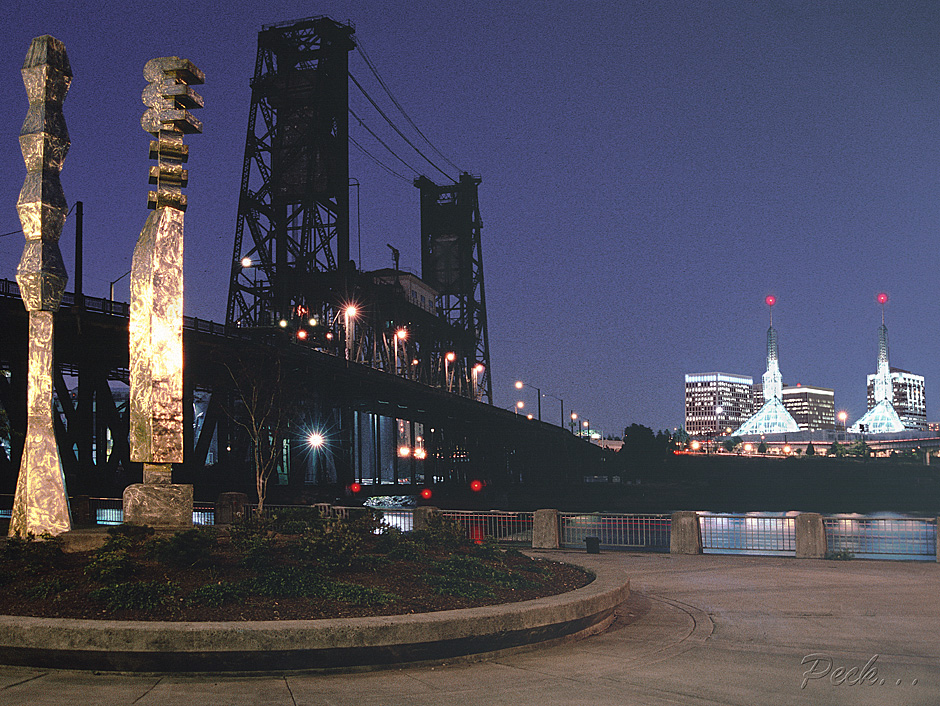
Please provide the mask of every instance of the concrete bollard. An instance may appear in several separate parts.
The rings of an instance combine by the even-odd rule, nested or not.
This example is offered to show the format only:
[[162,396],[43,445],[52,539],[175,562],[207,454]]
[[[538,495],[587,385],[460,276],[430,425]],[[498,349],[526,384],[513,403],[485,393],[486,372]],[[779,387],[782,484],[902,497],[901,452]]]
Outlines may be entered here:
[[795,520],[795,534],[796,558],[824,559],[827,552],[827,543],[822,515],[818,513],[800,513]]
[[538,509],[534,514],[532,547],[539,549],[557,549],[561,547],[560,537],[559,514],[557,509]]
[[413,530],[417,531],[426,529],[427,527],[428,520],[431,516],[439,513],[439,509],[431,506],[423,506],[419,507],[416,507],[413,514]]
[[[936,542],[936,554],[937,562],[940,562],[940,542]],[[938,516],[937,519],[937,523],[936,527],[940,529],[940,516]]]
[[692,511],[680,511],[672,513],[671,520],[670,554],[702,554],[702,543],[699,518],[697,513]]

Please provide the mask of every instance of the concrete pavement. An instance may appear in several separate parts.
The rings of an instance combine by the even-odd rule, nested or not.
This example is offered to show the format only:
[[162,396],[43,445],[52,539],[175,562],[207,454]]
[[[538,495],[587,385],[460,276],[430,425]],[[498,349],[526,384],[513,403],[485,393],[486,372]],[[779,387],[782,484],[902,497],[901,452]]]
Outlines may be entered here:
[[361,673],[284,675],[249,677],[126,675],[0,667],[0,705],[197,705],[408,705],[455,704],[621,705],[808,704],[908,705],[940,703],[940,565],[929,562],[832,561],[732,556],[683,556],[612,553],[590,556],[580,552],[550,552],[552,556],[588,566],[593,562],[614,563],[629,575],[633,592],[613,627],[601,635],[552,647],[491,656],[480,662],[413,667]]

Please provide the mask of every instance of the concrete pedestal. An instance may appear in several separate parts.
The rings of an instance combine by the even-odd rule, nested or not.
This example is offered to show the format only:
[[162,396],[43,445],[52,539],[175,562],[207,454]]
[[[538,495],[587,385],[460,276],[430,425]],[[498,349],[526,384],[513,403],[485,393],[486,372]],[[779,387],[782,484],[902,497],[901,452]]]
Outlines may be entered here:
[[795,520],[795,544],[796,558],[807,558],[820,559],[825,558],[827,551],[827,543],[822,516],[818,513],[800,513]]
[[702,554],[702,543],[699,518],[696,512],[690,511],[681,511],[672,513],[671,523],[670,554]]
[[248,497],[245,493],[235,492],[227,492],[219,495],[215,505],[215,525],[226,525],[245,519],[245,507],[248,502]]
[[193,497],[193,486],[180,484],[134,484],[124,489],[123,500],[124,522],[128,524],[146,525],[159,529],[192,529]]
[[560,542],[559,519],[558,510],[554,509],[540,509],[535,511],[533,522],[533,534],[532,547],[538,549],[556,549],[560,548]]

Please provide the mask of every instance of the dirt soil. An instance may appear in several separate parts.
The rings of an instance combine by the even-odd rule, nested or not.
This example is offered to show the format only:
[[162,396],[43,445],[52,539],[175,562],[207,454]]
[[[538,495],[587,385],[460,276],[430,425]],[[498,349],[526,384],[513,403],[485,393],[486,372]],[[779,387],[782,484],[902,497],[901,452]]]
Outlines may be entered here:
[[[593,577],[578,567],[525,556],[516,551],[485,552],[472,545],[449,550],[426,548],[419,557],[395,559],[376,551],[374,546],[365,546],[349,566],[323,570],[322,577],[328,582],[342,582],[392,594],[394,598],[377,604],[367,600],[339,600],[334,597],[240,594],[217,605],[193,600],[192,591],[212,584],[249,586],[259,573],[246,568],[243,555],[228,537],[221,536],[211,557],[186,566],[173,566],[156,561],[141,550],[134,556],[134,568],[118,579],[96,580],[85,572],[95,553],[58,554],[40,567],[8,556],[0,562],[0,614],[42,617],[163,621],[248,621],[335,618],[429,612],[527,600],[567,592],[590,583]],[[507,587],[475,577],[472,582],[488,586],[493,594],[486,598],[438,594],[427,577],[447,573],[434,565],[456,554],[474,558],[516,578],[516,587]],[[92,597],[93,590],[120,582],[152,582],[174,586],[167,596],[146,609],[109,608],[103,600]]]

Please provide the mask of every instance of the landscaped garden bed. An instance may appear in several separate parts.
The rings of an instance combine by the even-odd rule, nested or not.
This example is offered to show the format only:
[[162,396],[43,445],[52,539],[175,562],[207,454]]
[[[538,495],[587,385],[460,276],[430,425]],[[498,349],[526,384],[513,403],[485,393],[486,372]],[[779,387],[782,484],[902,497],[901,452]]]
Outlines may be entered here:
[[526,600],[573,590],[589,583],[593,577],[577,567],[525,556],[517,550],[500,548],[495,541],[469,542],[458,525],[433,515],[427,529],[406,534],[380,525],[376,515],[366,510],[351,519],[322,518],[312,509],[283,510],[272,520],[232,525],[229,529],[195,529],[157,537],[150,528],[123,525],[109,530],[107,543],[97,551],[64,554],[55,538],[8,539],[0,557],[0,614],[45,617],[176,621],[267,620],[312,619],[428,612]]

